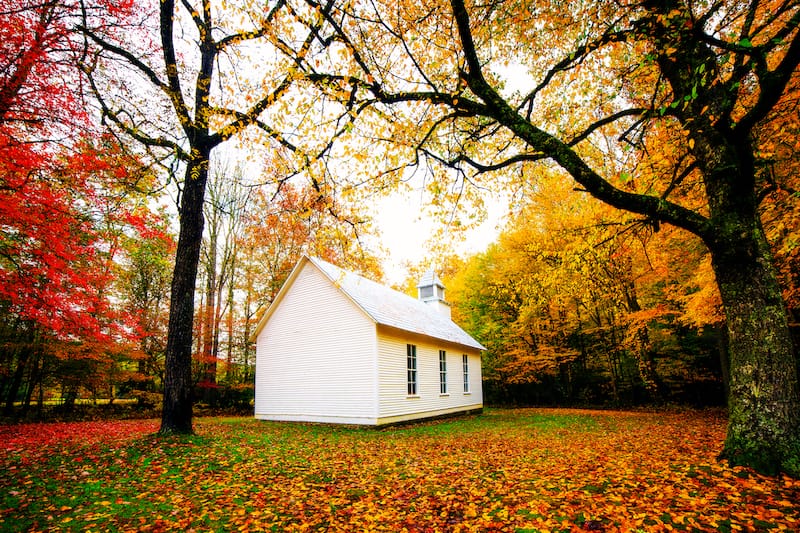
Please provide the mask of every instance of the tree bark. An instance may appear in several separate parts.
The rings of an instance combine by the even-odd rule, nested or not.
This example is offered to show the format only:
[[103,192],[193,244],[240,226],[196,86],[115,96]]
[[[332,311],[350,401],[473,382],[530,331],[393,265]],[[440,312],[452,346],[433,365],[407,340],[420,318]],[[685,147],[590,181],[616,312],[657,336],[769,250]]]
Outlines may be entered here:
[[19,346],[15,348],[16,354],[12,354],[8,359],[13,363],[16,358],[16,366],[7,390],[5,391],[6,397],[3,412],[3,416],[12,416],[14,413],[14,404],[22,384],[24,375],[35,348],[37,336],[33,329],[26,333],[24,337],[20,336],[18,340]]
[[159,432],[163,434],[178,433],[192,433],[192,397],[193,391],[191,375],[195,285],[196,283],[204,223],[203,206],[208,173],[209,151],[204,151],[194,157],[187,168],[179,212],[180,228],[171,288],[170,310],[165,358],[164,390],[162,420]]
[[768,244],[761,226],[756,219],[750,228],[741,227],[739,242],[728,242],[727,246],[712,250],[712,260],[726,314],[730,361],[729,421],[727,435],[722,456],[735,465],[747,465],[771,476],[781,471],[800,477],[800,393],[794,348],[787,319],[788,315],[778,282]]
[[8,389],[6,393],[5,403],[3,411],[3,416],[12,416],[14,413],[14,405],[23,379],[30,353],[30,348],[24,347],[19,349],[16,361],[16,367]]

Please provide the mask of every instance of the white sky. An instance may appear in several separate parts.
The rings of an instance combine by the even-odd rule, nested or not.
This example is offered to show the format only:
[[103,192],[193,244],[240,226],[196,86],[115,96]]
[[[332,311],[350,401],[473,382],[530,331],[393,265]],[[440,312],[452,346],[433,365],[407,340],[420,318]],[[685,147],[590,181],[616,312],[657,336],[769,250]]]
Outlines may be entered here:
[[[427,218],[424,211],[423,199],[418,189],[405,193],[395,193],[375,206],[377,225],[382,234],[381,244],[388,254],[388,258],[383,263],[386,282],[390,284],[401,284],[408,275],[404,262],[418,263],[423,260],[426,249],[426,240],[434,231],[436,222]],[[453,242],[453,251],[461,255],[468,255],[481,252],[496,239],[504,223],[508,208],[508,198],[492,198],[485,196],[487,215],[486,220],[477,228],[467,232],[465,242]],[[507,80],[503,93],[507,95],[526,92],[526,82],[530,81],[523,65],[494,66],[495,70]]]
[[[417,264],[426,260],[428,237],[433,234],[438,223],[427,216],[419,190],[405,193],[395,193],[375,205],[376,224],[382,235],[381,244],[388,255],[383,262],[385,281],[389,284],[400,284],[409,276],[405,263]],[[485,221],[477,228],[467,231],[464,243],[454,240],[452,251],[461,255],[467,255],[483,251],[491,243],[495,240],[502,225],[507,206],[502,201],[492,202],[487,199],[488,214]]]

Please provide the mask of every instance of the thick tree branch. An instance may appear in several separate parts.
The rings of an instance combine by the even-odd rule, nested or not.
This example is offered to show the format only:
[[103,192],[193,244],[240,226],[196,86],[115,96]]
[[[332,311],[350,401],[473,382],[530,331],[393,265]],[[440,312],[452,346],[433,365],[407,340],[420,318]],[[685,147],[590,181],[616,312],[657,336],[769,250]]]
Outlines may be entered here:
[[645,215],[654,220],[660,220],[688,230],[704,239],[711,239],[713,235],[712,228],[707,218],[684,207],[657,197],[635,194],[616,188],[590,168],[567,144],[533,125],[510,106],[488,83],[483,75],[472,38],[469,18],[463,0],[451,0],[454,14],[467,64],[469,70],[462,74],[470,88],[485,104],[490,116],[505,126],[534,149],[542,152],[555,161],[593,196],[615,207]]
[[[241,112],[236,110],[220,108],[212,108],[210,111],[218,115],[232,117],[234,120],[233,124],[240,124],[242,128],[250,125],[254,125],[266,133],[268,137],[276,141],[286,148],[295,153],[300,153],[299,148],[286,139],[284,135],[264,122],[258,119],[258,116],[251,116],[250,113]],[[238,129],[229,128],[232,132],[226,136],[219,136],[220,142],[225,140],[240,130]]]
[[174,0],[160,0],[160,32],[164,63],[167,75],[166,92],[171,101],[177,117],[184,131],[190,138],[194,137],[194,126],[187,107],[184,101],[180,79],[178,73],[178,65],[174,47],[173,34],[175,10]]
[[644,108],[632,108],[619,111],[613,114],[596,121],[590,125],[580,134],[569,141],[566,145],[574,146],[587,138],[593,133],[604,126],[611,124],[625,117],[640,117],[638,124],[641,120],[645,120],[648,114],[648,110]]
[[113,54],[118,56],[123,59],[140,72],[156,87],[161,90],[164,94],[169,95],[170,90],[168,85],[159,78],[155,71],[137,57],[130,52],[104,39],[85,26],[79,26],[78,30],[88,37],[102,49]]
[[177,157],[183,161],[189,161],[189,154],[184,151],[176,142],[162,137],[154,137],[146,134],[139,128],[121,119],[118,112],[111,109],[97,86],[96,81],[92,75],[91,70],[84,68],[92,91],[101,108],[102,117],[109,120],[122,131],[145,146],[164,148],[173,152]]
[[251,108],[244,112],[216,108],[216,111],[226,115],[235,117],[235,119],[217,132],[209,136],[209,142],[211,146],[216,146],[232,137],[243,130],[248,126],[256,124],[261,114],[290,88],[293,82],[293,75],[288,75],[283,80],[280,85],[273,90],[270,94],[262,98],[254,104]]
[[800,65],[800,31],[797,31],[800,26],[800,10],[798,10],[784,29],[788,28],[796,32],[782,60],[772,71],[768,70],[766,56],[754,63],[755,72],[758,77],[760,89],[758,100],[755,104],[739,122],[736,127],[737,132],[750,132],[755,125],[769,114],[783,94],[790,80]]

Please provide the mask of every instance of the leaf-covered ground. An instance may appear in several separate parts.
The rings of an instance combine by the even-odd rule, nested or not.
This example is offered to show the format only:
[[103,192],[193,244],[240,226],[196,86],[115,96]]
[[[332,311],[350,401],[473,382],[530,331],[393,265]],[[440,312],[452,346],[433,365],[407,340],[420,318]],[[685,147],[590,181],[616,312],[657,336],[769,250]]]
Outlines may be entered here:
[[713,413],[642,413],[551,410],[490,410],[480,416],[381,430],[260,422],[249,419],[201,419],[196,422],[197,436],[162,438],[153,437],[157,421],[125,421],[0,427],[0,530],[5,531],[446,531],[574,532],[579,531],[800,531],[800,480],[768,478],[716,461],[725,430],[724,417]]

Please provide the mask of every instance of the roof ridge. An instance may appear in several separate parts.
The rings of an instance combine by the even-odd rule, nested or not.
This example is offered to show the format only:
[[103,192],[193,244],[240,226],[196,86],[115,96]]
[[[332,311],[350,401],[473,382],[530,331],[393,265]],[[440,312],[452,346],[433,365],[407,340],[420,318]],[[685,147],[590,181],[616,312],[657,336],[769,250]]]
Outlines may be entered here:
[[448,317],[439,312],[425,302],[385,285],[316,257],[305,256],[313,264],[376,323],[481,350],[486,349]]

